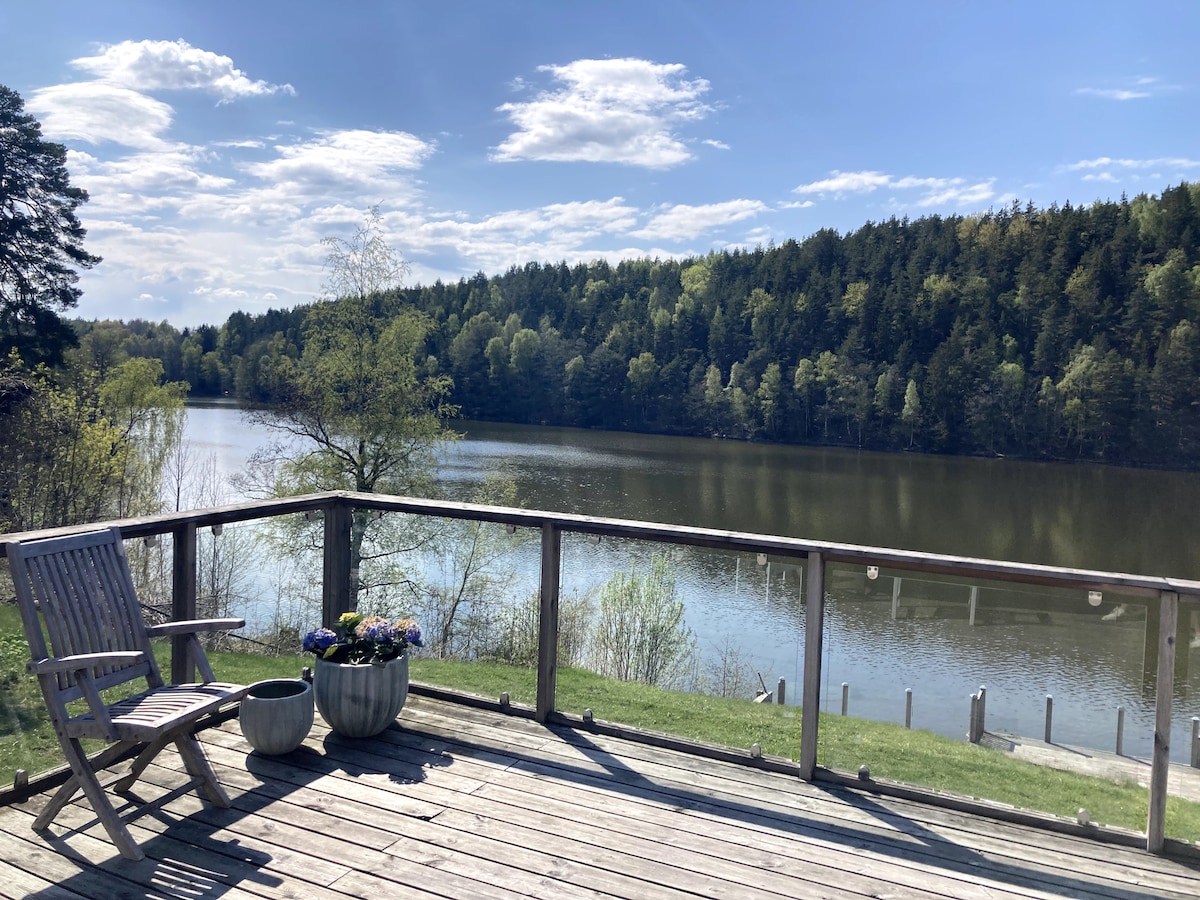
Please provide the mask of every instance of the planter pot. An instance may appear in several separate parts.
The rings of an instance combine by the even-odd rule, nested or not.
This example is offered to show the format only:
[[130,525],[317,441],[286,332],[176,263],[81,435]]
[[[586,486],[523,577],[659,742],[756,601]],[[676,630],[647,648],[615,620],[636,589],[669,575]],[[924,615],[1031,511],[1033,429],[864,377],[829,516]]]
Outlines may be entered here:
[[394,721],[407,699],[409,682],[408,669],[408,655],[404,655],[381,665],[333,663],[317,658],[314,676],[314,693],[317,709],[334,732],[345,737],[369,737],[380,733]]
[[300,746],[309,733],[314,721],[313,689],[307,682],[299,679],[273,679],[252,684],[240,705],[239,720],[243,735],[256,751],[270,755],[288,753]]

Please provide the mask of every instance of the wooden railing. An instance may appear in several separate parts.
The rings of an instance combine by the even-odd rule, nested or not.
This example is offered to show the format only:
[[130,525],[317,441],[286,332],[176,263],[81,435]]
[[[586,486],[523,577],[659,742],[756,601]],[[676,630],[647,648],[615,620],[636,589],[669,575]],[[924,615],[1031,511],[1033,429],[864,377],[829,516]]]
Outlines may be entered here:
[[[127,540],[167,534],[173,538],[172,618],[185,619],[196,616],[197,529],[297,513],[320,514],[324,519],[322,619],[329,626],[350,604],[351,569],[350,536],[353,510],[364,509],[485,522],[540,530],[541,542],[539,649],[535,717],[540,722],[558,721],[579,724],[555,709],[562,538],[569,533],[777,556],[804,562],[806,568],[805,639],[802,694],[801,735],[798,775],[805,780],[840,780],[817,766],[826,569],[834,563],[981,580],[1100,592],[1147,599],[1152,608],[1148,621],[1158,623],[1156,704],[1146,844],[1151,853],[1163,851],[1172,712],[1181,604],[1200,605],[1200,581],[1003,562],[757,534],[473,504],[347,492],[328,492],[284,499],[260,501],[96,524],[117,524]],[[172,680],[182,682],[192,678],[186,653],[173,653]],[[21,534],[22,538],[86,530],[94,525]]]

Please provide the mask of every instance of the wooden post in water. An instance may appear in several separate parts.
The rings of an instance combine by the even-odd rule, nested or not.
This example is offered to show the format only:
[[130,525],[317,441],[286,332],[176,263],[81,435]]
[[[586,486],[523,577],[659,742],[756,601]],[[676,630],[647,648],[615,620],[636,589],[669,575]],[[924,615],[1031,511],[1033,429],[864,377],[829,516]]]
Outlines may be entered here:
[[559,527],[550,523],[542,525],[539,636],[536,709],[535,716],[537,722],[544,724],[555,708],[558,640],[559,630],[559,608],[561,581],[561,533]]
[[785,705],[785,698],[786,682],[784,677],[780,677],[777,682],[776,699],[778,705]]
[[978,727],[979,721],[979,695],[973,692],[970,696],[970,708],[968,734],[967,736],[969,743],[975,744],[979,743],[980,736]]
[[1053,704],[1053,699],[1051,695],[1047,694],[1046,698],[1044,738],[1045,743],[1052,743],[1052,726]]
[[893,620],[897,619],[900,605],[901,584],[902,580],[899,576],[893,576],[892,606],[891,615]]
[[905,729],[911,729],[912,715],[912,707],[913,693],[911,688],[906,688],[905,693],[906,697],[905,710]]
[[849,685],[847,682],[843,682],[841,686],[841,716],[847,716],[848,712],[849,689]]
[[970,590],[969,609],[969,624],[974,627],[976,620],[976,613],[978,594],[978,585],[972,585]]
[[1124,708],[1119,706],[1117,710],[1117,728],[1115,753],[1119,756],[1123,755]]
[[1194,768],[1200,768],[1200,718],[1192,717],[1192,723],[1190,757],[1190,765]]
[[1151,766],[1149,806],[1147,830],[1147,851],[1161,854],[1164,844],[1170,747],[1171,715],[1176,669],[1176,645],[1178,628],[1179,594],[1171,591],[1162,591],[1160,595],[1158,661],[1155,728]]
[[824,560],[819,552],[809,552],[807,556],[807,574],[805,616],[805,630],[806,634],[802,694],[801,738],[799,776],[806,781],[812,781],[815,773],[818,745],[824,606]]

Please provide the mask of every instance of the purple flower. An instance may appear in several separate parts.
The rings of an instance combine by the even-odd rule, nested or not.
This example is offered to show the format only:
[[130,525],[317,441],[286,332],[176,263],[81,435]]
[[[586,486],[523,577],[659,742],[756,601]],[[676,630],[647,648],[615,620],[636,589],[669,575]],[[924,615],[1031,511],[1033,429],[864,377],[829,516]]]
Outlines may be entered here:
[[407,643],[415,647],[422,647],[421,632],[420,626],[415,623],[410,623],[405,630],[405,638]]
[[391,643],[395,641],[397,636],[396,630],[388,621],[376,617],[365,621],[357,631],[358,637],[375,643]]
[[310,632],[303,640],[303,651],[323,654],[330,647],[338,642],[338,635],[332,630],[325,628],[320,628]]

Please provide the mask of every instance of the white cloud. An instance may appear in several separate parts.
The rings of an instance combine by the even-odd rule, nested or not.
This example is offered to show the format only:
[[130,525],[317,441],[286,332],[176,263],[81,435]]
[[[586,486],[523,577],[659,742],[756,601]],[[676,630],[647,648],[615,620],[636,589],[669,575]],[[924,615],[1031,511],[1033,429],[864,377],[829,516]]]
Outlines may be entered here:
[[879,172],[871,171],[850,172],[846,173],[834,169],[829,178],[801,185],[795,188],[793,192],[802,194],[813,193],[868,193],[892,183],[892,177]]
[[922,207],[950,205],[969,205],[982,203],[995,198],[994,184],[995,179],[969,184],[962,178],[923,177],[907,176],[898,178],[888,174],[876,171],[842,172],[835,169],[828,178],[800,185],[792,191],[801,194],[825,194],[870,193],[880,189],[903,191],[922,189],[924,193],[914,201],[916,205]]
[[702,143],[720,150],[730,150],[731,148],[729,144],[715,139],[704,139]]
[[273,84],[260,80],[252,80],[234,66],[231,58],[191,46],[187,41],[143,41],[126,41],[113,45],[102,46],[99,55],[72,59],[72,65],[93,75],[105,82],[143,92],[159,90],[202,90],[218,95],[224,103],[240,97],[259,96],[280,93],[295,94],[291,84]]
[[1148,98],[1179,90],[1179,86],[1164,82],[1160,77],[1140,76],[1128,80],[1125,85],[1110,87],[1084,87],[1076,89],[1073,93],[1077,95],[1094,97],[1121,102]]
[[398,184],[399,170],[417,170],[437,147],[405,132],[349,130],[323,133],[316,139],[295,144],[276,146],[277,158],[264,162],[245,164],[245,170],[259,178],[305,192],[321,191],[336,186],[358,185],[372,187],[376,193],[389,191]]
[[684,80],[685,66],[678,64],[659,64],[637,59],[583,59],[561,66],[541,66],[538,71],[549,73],[563,87],[542,92],[530,101],[508,103],[498,107],[519,127],[494,150],[491,158],[498,161],[524,160],[610,162],[657,169],[673,167],[690,159],[693,155],[673,131],[680,124],[701,120],[712,110],[699,99],[710,89],[706,79]]
[[1113,168],[1139,170],[1164,168],[1189,169],[1200,167],[1200,160],[1181,157],[1163,157],[1147,159],[1117,159],[1106,157],[1101,157],[1089,160],[1085,160],[1066,166],[1067,171],[1091,170],[1103,168],[1108,169]]
[[45,134],[56,140],[76,140],[94,144],[112,142],[139,149],[158,149],[168,146],[161,136],[171,126],[173,110],[166,104],[128,88],[99,82],[85,82],[53,86],[36,90],[27,103],[28,110],[39,117]]
[[966,184],[964,179],[954,178],[938,184],[930,185],[931,189],[918,200],[918,205],[923,207],[936,206],[978,205],[994,199],[996,195],[994,188],[995,178],[973,184]]
[[691,239],[710,229],[744,220],[769,209],[762,201],[740,199],[719,203],[695,206],[682,204],[673,206],[655,215],[646,226],[638,230],[630,232],[632,236],[645,239],[676,241]]
[[783,202],[777,203],[777,208],[782,209],[806,209],[815,205],[814,201],[810,199],[806,200],[793,202]]
[[154,203],[155,198],[165,194],[228,190],[236,185],[235,179],[204,171],[201,167],[204,155],[194,148],[177,147],[170,150],[134,153],[111,161],[103,161],[93,158],[80,159],[81,165],[73,168],[77,181],[95,195],[92,208],[110,206],[127,213]]
[[1147,98],[1154,95],[1148,90],[1126,89],[1081,88],[1074,91],[1075,94],[1093,96],[1103,99],[1122,101]]

